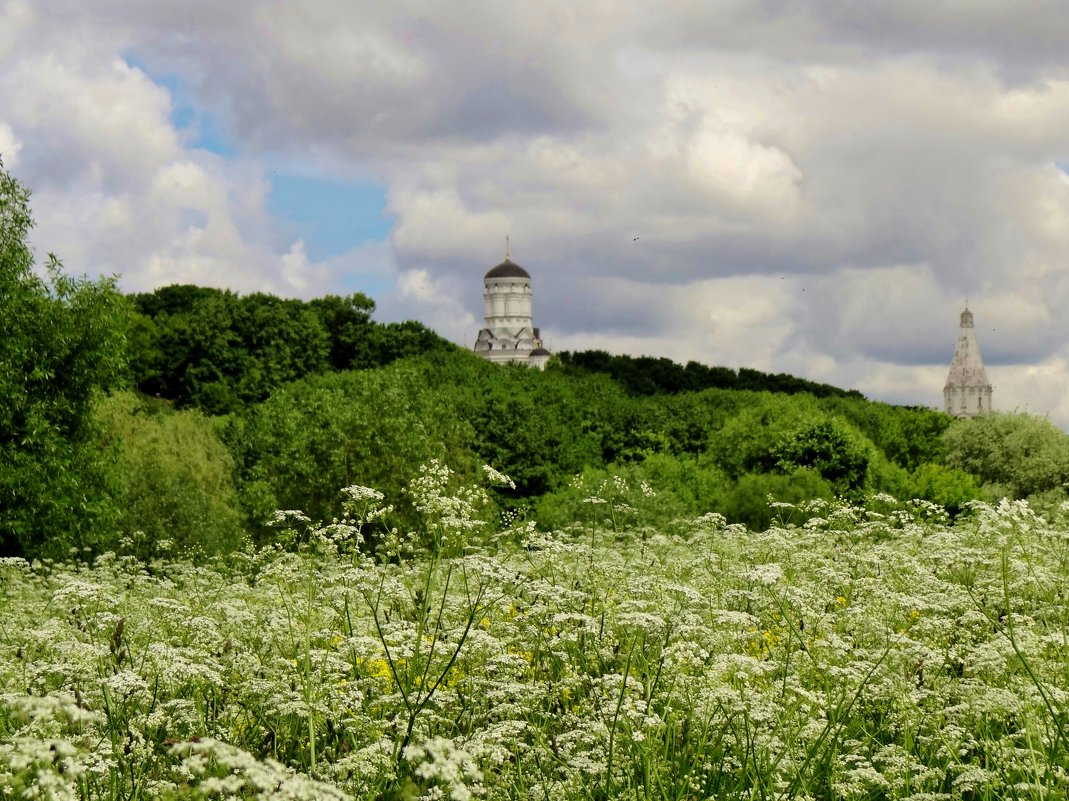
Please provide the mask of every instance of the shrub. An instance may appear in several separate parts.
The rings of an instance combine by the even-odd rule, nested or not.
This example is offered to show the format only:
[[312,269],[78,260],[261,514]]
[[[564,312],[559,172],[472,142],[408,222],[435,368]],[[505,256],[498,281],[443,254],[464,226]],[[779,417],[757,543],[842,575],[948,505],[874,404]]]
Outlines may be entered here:
[[[729,521],[742,524],[755,531],[764,531],[778,515],[770,505],[770,500],[792,504],[817,498],[832,499],[835,495],[833,487],[812,469],[799,468],[788,475],[776,474],[746,474],[740,477],[733,487],[725,494],[721,511]],[[790,522],[802,522],[799,518]]]
[[953,517],[959,514],[964,510],[966,502],[979,499],[984,496],[980,486],[972,475],[960,469],[929,463],[920,466],[909,476],[906,493],[909,497],[929,500],[944,506]]

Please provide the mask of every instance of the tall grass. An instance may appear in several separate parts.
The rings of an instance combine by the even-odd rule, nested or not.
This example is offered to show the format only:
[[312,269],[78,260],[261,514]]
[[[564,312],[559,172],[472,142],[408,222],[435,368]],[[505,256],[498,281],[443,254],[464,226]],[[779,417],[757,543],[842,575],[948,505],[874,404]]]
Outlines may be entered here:
[[[372,556],[362,538],[367,520],[389,517],[379,494],[350,487],[349,518],[319,529],[293,513],[279,517],[296,535],[293,549],[245,552],[204,564],[103,556],[91,566],[0,561],[0,799],[272,798],[623,799],[1034,799],[1064,797],[1069,786],[1065,725],[1069,683],[1069,528],[1038,518],[1023,504],[984,506],[952,526],[931,505],[900,505],[879,497],[864,508],[833,504],[802,510],[780,504],[781,524],[757,534],[710,514],[663,532],[627,528],[618,498],[589,505],[594,514],[569,533],[486,526],[478,490],[449,491],[448,471],[433,465],[413,486],[414,499],[428,522],[426,531],[383,538],[389,549]],[[418,556],[402,557],[416,539],[426,544]]]

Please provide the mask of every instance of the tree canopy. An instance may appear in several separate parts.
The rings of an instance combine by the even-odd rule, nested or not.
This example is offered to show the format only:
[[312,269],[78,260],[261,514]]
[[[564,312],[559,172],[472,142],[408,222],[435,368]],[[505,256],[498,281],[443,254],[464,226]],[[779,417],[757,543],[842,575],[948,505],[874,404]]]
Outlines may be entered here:
[[787,374],[771,374],[748,368],[733,369],[721,366],[709,366],[691,360],[684,366],[662,357],[615,355],[599,350],[573,352],[563,351],[558,356],[560,363],[572,369],[610,375],[631,395],[651,395],[698,391],[711,388],[778,392],[792,394],[804,392],[819,397],[832,397],[863,398],[859,392],[803,379]]
[[28,190],[0,166],[0,320],[4,321],[0,343],[0,553],[48,552],[61,554],[68,548],[91,547],[102,526],[113,517],[114,509],[100,490],[105,472],[99,451],[92,446],[95,428],[91,406],[97,398],[124,380],[128,305],[112,279],[73,278],[63,273],[60,262],[51,254],[39,272],[27,237],[33,225]]
[[1044,418],[1022,413],[993,412],[973,418],[956,421],[943,435],[946,451],[946,465],[971,473],[982,483],[992,498],[1004,495],[1015,498],[1024,498],[1056,490],[1064,496],[1064,489],[1069,479],[1069,436]]
[[348,296],[328,296],[310,301],[283,299],[259,292],[242,296],[234,292],[186,285],[175,285],[131,296],[136,312],[131,359],[134,384],[142,393],[174,401],[180,408],[196,407],[210,414],[227,414],[267,399],[274,390],[304,377],[328,372],[382,366],[400,358],[434,350],[450,350],[456,347],[417,322],[378,324],[370,319],[375,303],[361,292]]

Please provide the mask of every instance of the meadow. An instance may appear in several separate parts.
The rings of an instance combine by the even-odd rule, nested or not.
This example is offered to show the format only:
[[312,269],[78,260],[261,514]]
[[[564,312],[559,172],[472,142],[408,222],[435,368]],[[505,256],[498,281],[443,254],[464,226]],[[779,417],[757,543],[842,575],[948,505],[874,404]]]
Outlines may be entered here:
[[[976,503],[952,524],[939,506],[875,495],[860,505],[822,501],[772,505],[778,522],[758,533],[712,513],[650,529],[635,510],[655,489],[616,477],[585,488],[583,513],[570,527],[542,532],[530,521],[495,514],[483,487],[461,486],[444,466],[432,462],[407,490],[426,525],[410,533],[391,526],[391,500],[364,486],[345,489],[345,517],[319,526],[295,510],[275,515],[279,545],[210,557],[168,556],[165,541],[147,561],[109,552],[86,563],[0,559],[0,798],[81,799],[913,799],[1065,798],[1069,786],[1066,714],[1069,685],[1069,523],[1062,512],[1040,518],[1024,502]],[[487,468],[490,483],[508,480]]]

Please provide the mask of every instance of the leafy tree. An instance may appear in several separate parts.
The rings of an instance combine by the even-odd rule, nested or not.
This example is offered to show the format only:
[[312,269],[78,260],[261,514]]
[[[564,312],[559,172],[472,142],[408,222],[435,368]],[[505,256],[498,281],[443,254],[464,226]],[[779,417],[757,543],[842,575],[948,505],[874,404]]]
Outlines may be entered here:
[[374,301],[361,292],[345,297],[330,295],[310,301],[308,306],[317,315],[330,339],[329,362],[334,371],[370,367],[377,363],[373,354],[372,331],[375,325],[370,319],[375,307]]
[[851,422],[892,461],[908,470],[914,470],[925,463],[942,463],[944,450],[941,434],[953,423],[953,418],[939,411],[923,407],[897,406],[855,398],[830,397],[822,400],[822,405],[826,410]]
[[618,507],[611,512],[621,521],[632,525],[657,527],[660,531],[679,521],[687,521],[707,512],[722,509],[724,492],[732,485],[712,464],[665,454],[652,454],[642,461],[614,464],[603,468],[587,467],[573,480],[536,501],[535,510],[537,521],[543,529],[562,528],[576,523],[603,522],[607,511],[602,503],[592,503],[590,499],[596,497]]
[[810,395],[787,395],[765,392],[761,393],[745,393],[748,402],[709,435],[708,448],[710,455],[733,480],[746,473],[768,473],[776,470],[779,457],[773,454],[773,445],[823,416],[819,403]]
[[672,396],[660,396],[643,400],[642,404],[646,406],[645,416],[655,428],[663,434],[672,453],[697,456],[706,453],[710,443],[711,434],[723,428],[728,420],[740,413],[743,408],[753,403],[753,393],[728,390],[707,389],[699,392],[682,393]]
[[808,468],[813,470],[841,494],[852,494],[866,486],[869,464],[869,456],[862,444],[842,425],[827,418],[809,423],[780,440],[771,450],[771,455],[776,461],[777,468],[786,473],[794,472],[799,468]]
[[180,407],[197,406],[212,414],[230,413],[245,404],[263,400],[275,388],[311,373],[323,372],[329,365],[330,341],[323,324],[316,312],[301,301],[285,300],[259,292],[241,297],[233,292],[173,285],[133,299],[143,314],[134,326],[133,370],[136,386],[144,393],[174,400]]
[[943,435],[946,452],[945,462],[948,466],[963,470],[977,477],[992,498],[1008,495],[1015,498],[1025,498],[1034,494],[1063,489],[1069,480],[1069,436],[1046,419],[1023,413],[993,412],[970,419],[959,420],[952,424]]
[[235,302],[233,324],[237,337],[246,356],[239,374],[233,377],[237,396],[245,403],[263,400],[276,388],[306,375],[321,373],[329,367],[330,339],[318,315],[304,303],[296,300],[285,300],[263,293],[254,293],[240,298]]
[[227,377],[238,373],[241,353],[233,326],[233,307],[236,296],[229,292],[192,286],[169,286],[151,293],[131,296],[139,313],[133,322],[131,340],[131,369],[135,385],[142,393],[175,401],[179,406],[204,405],[205,397],[209,398],[207,405],[227,408],[237,403],[236,391]]
[[690,360],[685,366],[684,370],[687,377],[685,382],[689,391],[697,391],[712,388],[719,388],[730,389],[736,387],[738,377],[736,372],[730,368],[719,366],[709,366]]
[[453,352],[458,347],[415,320],[379,325],[371,330],[370,345],[371,361],[357,366],[363,367],[384,366],[397,360],[433,352]]
[[177,315],[190,313],[201,303],[228,294],[223,290],[192,285],[170,285],[156,289],[150,293],[132,294],[131,299],[137,312],[151,318],[155,318],[165,315]]
[[[223,436],[237,459],[242,503],[253,530],[260,527],[275,509],[301,509],[315,520],[329,520],[340,514],[341,488],[352,485],[368,486],[385,493],[388,498],[404,501],[403,489],[417,474],[421,465],[436,457],[466,478],[475,478],[475,459],[466,448],[472,432],[411,367],[401,364],[377,370],[334,373],[310,377],[277,389],[268,400],[227,421]],[[398,514],[409,526],[415,522],[410,508],[398,508]]]
[[226,413],[239,407],[242,403],[237,390],[237,382],[249,360],[235,327],[235,296],[231,293],[219,293],[199,303],[189,312],[170,317],[170,325],[161,325],[161,348],[167,357],[166,385],[169,392],[162,397],[174,399],[179,407],[196,406],[212,414]]
[[369,320],[375,303],[360,292],[347,297],[329,296],[312,301],[286,300],[262,293],[240,296],[230,291],[176,285],[131,297],[139,314],[133,328],[132,370],[137,388],[146,394],[172,400],[180,407],[196,406],[212,414],[224,414],[265,399],[275,389],[291,381],[332,370],[362,369],[385,365],[401,358],[438,350],[455,350],[455,346],[415,321],[380,325]]
[[63,273],[57,259],[50,255],[42,276],[34,271],[33,256],[27,241],[32,224],[27,190],[0,166],[0,320],[4,321],[0,343],[0,554],[65,555],[68,548],[92,548],[101,531],[106,530],[116,511],[104,494],[106,466],[94,448],[93,401],[104,391],[119,384],[124,375],[128,304],[110,279],[71,278]]
[[[121,511],[117,532],[127,540],[126,550],[145,560],[158,554],[161,543],[168,540],[177,552],[223,552],[235,549],[242,541],[242,516],[233,480],[233,460],[208,417],[196,410],[173,411],[168,404],[136,396],[130,392],[119,392],[102,401],[96,409],[101,444],[116,458],[109,487]],[[117,537],[111,547],[123,548]]]
[[601,452],[596,437],[586,436],[581,422],[582,414],[574,396],[562,385],[529,386],[522,392],[525,376],[519,376],[521,380],[507,385],[495,385],[485,394],[486,415],[478,418],[474,443],[475,449],[486,461],[511,476],[521,496],[537,496],[557,487],[564,480],[582,469],[585,465],[600,462]]
[[830,397],[848,397],[863,398],[861,394],[855,390],[844,390],[834,386],[806,380],[785,373],[769,374],[748,368],[739,368],[736,388],[758,391],[766,391],[790,394],[807,393],[819,398]]
[[577,377],[550,370],[543,372],[520,365],[495,365],[467,351],[453,354],[440,353],[408,362],[422,371],[425,382],[436,387],[460,417],[469,422],[473,433],[470,447],[483,461],[508,474],[517,485],[516,496],[528,497],[541,495],[562,485],[587,466],[602,466],[617,449],[628,449],[635,445],[625,398],[614,383],[598,376]]

